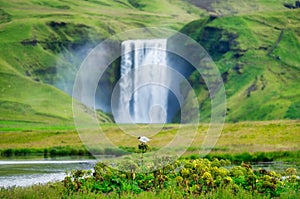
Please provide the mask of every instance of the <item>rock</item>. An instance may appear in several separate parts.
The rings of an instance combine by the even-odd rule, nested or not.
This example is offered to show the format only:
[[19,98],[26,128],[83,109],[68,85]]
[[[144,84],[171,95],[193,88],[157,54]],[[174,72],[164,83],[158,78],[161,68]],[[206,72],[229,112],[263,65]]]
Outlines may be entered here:
[[286,8],[293,9],[300,8],[300,1],[298,0],[296,1],[295,2],[295,7],[293,4],[289,3],[285,3],[283,4]]
[[284,3],[284,5],[283,3],[284,7],[291,9],[294,9],[294,6],[290,3]]

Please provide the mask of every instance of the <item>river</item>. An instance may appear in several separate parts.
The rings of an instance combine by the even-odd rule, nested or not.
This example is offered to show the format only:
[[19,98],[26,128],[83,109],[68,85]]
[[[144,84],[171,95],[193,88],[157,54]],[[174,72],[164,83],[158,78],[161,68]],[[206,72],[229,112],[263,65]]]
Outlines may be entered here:
[[92,159],[79,159],[75,160],[69,159],[38,159],[36,160],[0,160],[0,187],[4,187],[4,188],[16,186],[29,186],[35,184],[42,184],[50,182],[58,181],[63,180],[67,173],[65,172],[78,169],[91,170],[97,162]]

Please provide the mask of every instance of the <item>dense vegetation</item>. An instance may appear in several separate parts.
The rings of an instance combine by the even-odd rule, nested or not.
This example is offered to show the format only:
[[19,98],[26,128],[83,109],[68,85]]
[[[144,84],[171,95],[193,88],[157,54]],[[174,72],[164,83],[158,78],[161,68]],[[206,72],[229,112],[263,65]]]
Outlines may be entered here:
[[257,171],[253,170],[251,165],[243,163],[241,166],[237,166],[227,169],[225,167],[230,165],[230,162],[216,159],[211,162],[205,159],[197,159],[193,160],[177,161],[161,168],[160,162],[164,162],[169,157],[162,157],[162,159],[144,166],[158,168],[154,172],[148,173],[134,173],[138,165],[130,160],[126,160],[119,163],[119,169],[126,167],[131,168],[131,172],[126,173],[118,170],[112,170],[102,163],[98,163],[95,167],[95,170],[92,177],[81,171],[76,171],[64,179],[64,184],[69,195],[75,192],[83,192],[106,193],[115,192],[120,194],[129,192],[134,193],[140,193],[144,191],[154,192],[159,192],[165,189],[171,191],[178,197],[195,196],[204,195],[222,188],[229,188],[233,193],[237,193],[240,189],[244,189],[254,193],[273,197],[278,196],[286,190],[293,191],[299,191],[299,178],[297,181],[296,169],[288,169],[284,175],[287,177],[283,181],[280,175],[274,172],[261,169]]
[[[206,159],[183,160],[171,162],[163,168],[160,164],[161,161],[168,161],[168,157],[161,157],[161,159],[146,165],[139,165],[129,159],[118,163],[118,170],[110,168],[102,162],[98,163],[95,167],[93,172],[89,171],[78,170],[72,172],[63,180],[63,184],[57,183],[53,185],[35,186],[27,188],[12,188],[9,190],[4,190],[0,189],[0,194],[1,198],[16,198],[41,197],[45,198],[56,197],[78,198],[82,197],[87,198],[103,197],[116,198],[134,198],[138,197],[149,198],[193,198],[197,197],[208,198],[271,198],[275,197],[286,198],[299,198],[300,180],[296,175],[296,169],[289,168],[282,174],[262,169],[254,170],[250,164],[243,163],[239,166],[230,166],[230,161],[214,159],[212,162]],[[157,168],[154,172],[140,173],[136,173],[137,167],[144,168],[154,167]],[[122,172],[123,167],[131,168],[129,172]],[[39,191],[34,193],[33,190]],[[48,196],[49,189],[51,192]]]

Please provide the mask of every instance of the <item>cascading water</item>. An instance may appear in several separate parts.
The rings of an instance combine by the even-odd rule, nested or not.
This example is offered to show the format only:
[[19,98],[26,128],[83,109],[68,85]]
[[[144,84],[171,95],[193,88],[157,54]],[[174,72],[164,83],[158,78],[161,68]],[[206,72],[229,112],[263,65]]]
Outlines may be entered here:
[[121,78],[119,82],[119,101],[117,115],[115,115],[115,119],[122,123],[167,123],[168,101],[169,90],[165,87],[168,85],[167,64],[167,50],[166,52],[167,43],[167,39],[152,39],[150,40],[129,40],[122,43],[121,74]]

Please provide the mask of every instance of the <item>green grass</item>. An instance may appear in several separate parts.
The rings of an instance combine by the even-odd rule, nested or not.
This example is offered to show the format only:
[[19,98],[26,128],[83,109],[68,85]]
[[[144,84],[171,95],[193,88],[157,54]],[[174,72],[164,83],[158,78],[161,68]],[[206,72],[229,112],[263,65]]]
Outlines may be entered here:
[[[298,155],[293,156],[293,151],[300,151],[300,144],[299,136],[300,126],[299,121],[281,121],[257,122],[226,123],[216,144],[212,149],[209,155],[215,155],[230,154],[233,156],[246,152],[252,154],[260,152],[275,152],[274,159],[279,160],[286,158],[285,160],[294,161],[299,159]],[[1,134],[0,147],[1,151],[8,150],[24,150],[24,149],[45,151],[45,149],[49,150],[56,147],[61,147],[62,150],[66,149],[70,150],[80,148],[82,148],[85,143],[80,139],[79,135],[72,126],[50,126],[45,129],[44,124],[36,123],[27,123],[10,122],[0,121],[0,127]],[[102,131],[107,137],[116,147],[115,153],[120,153],[119,147],[124,148],[121,151],[125,152],[133,148],[137,148],[138,143],[137,136],[142,133],[148,132],[147,136],[151,138],[150,146],[154,149],[159,149],[170,142],[178,132],[179,124],[168,124],[161,130],[154,134],[152,134],[162,127],[153,125],[151,126],[144,125],[136,126],[129,125],[121,126],[114,124],[101,124]],[[207,149],[202,149],[201,146],[209,126],[208,124],[201,124],[198,129],[190,146],[186,147],[186,151],[184,155],[199,155],[205,153]],[[115,150],[108,147],[105,144],[101,145],[101,141],[96,137],[94,141],[98,143],[95,147],[89,146],[92,151],[103,154],[105,150]],[[95,131],[91,128],[86,128],[89,133],[85,134],[93,137],[99,134],[98,130]],[[186,126],[183,133],[187,136],[195,134],[190,127]],[[120,128],[125,129],[131,129],[132,135],[124,133]],[[288,154],[285,158],[283,154],[286,150]],[[174,150],[180,150],[181,148],[174,147]],[[276,153],[282,154],[277,158]]]
[[250,2],[246,1],[236,3],[238,2],[231,0],[224,0],[220,1],[214,0],[208,1],[186,0],[186,1],[190,2],[195,5],[198,5],[199,7],[208,9],[210,12],[221,16],[232,15],[241,15],[254,13],[261,12],[271,12],[281,10],[286,10],[286,9],[283,5],[283,3],[287,3],[294,4],[294,0],[279,0],[275,2],[276,1],[268,0],[254,0]]
[[58,198],[62,195],[60,194],[63,189],[63,187],[61,183],[57,183],[53,185],[52,184],[46,185],[36,185],[31,187],[23,188],[19,187],[5,190],[6,189],[0,189],[1,194],[0,192],[2,198],[7,198],[5,199],[14,198],[37,198],[35,199],[42,198]]
[[[0,41],[0,75],[1,79],[0,94],[0,109],[1,113],[0,120],[43,122],[46,126],[50,123],[69,123],[72,119],[72,101],[70,96],[53,87],[60,85],[60,89],[70,93],[77,69],[87,52],[74,54],[78,47],[83,47],[87,45],[94,46],[102,40],[117,33],[134,28],[149,26],[165,27],[179,29],[184,24],[197,18],[200,11],[186,3],[177,0],[172,3],[166,0],[157,2],[147,2],[143,10],[136,9],[127,0],[115,1],[104,0],[86,1],[55,1],[44,0],[40,1],[30,0],[19,0],[11,2],[0,1],[1,8]],[[188,13],[188,9],[194,11]],[[104,120],[108,119],[103,115]]]
[[[6,190],[0,190],[0,195],[4,199],[15,199],[19,198],[30,199],[36,198],[37,199],[45,198],[53,199],[51,198],[71,197],[66,195],[60,194],[64,187],[63,187],[62,183],[57,183],[53,185],[37,185],[30,187],[23,188],[19,187]],[[149,192],[145,192],[138,194],[129,193],[125,193],[120,195],[117,193],[104,194],[88,193],[77,193],[72,195],[72,198],[76,199],[83,198],[87,199],[102,198],[110,198],[115,199],[119,198],[124,199],[137,199],[141,198],[150,199],[179,199],[185,196],[170,190],[163,190],[159,193]],[[239,198],[248,199],[266,199],[270,197],[263,196],[259,194],[252,194],[245,190],[241,190],[235,195],[231,190],[227,189],[222,189],[212,193],[204,195],[198,198],[209,199],[241,199]],[[289,191],[291,192],[282,193],[280,198],[285,199],[297,199],[300,195],[295,191]],[[184,197],[187,198],[195,198],[194,197]]]
[[[259,12],[240,13],[235,15],[227,15],[211,20],[204,19],[193,22],[184,27],[182,31],[193,38],[206,48],[214,60],[224,78],[224,85],[226,90],[227,112],[226,120],[231,122],[247,120],[266,120],[290,118],[299,119],[299,105],[300,87],[297,81],[300,78],[299,73],[300,58],[299,16],[300,10],[277,9],[270,7],[271,10],[262,10]],[[210,119],[210,98],[198,97],[199,103],[204,105],[200,109],[200,115],[205,120]],[[198,90],[201,85],[197,85],[201,76],[195,71],[192,77],[191,82],[195,89]],[[227,42],[229,46],[226,52],[218,50],[221,45],[220,41]],[[268,5],[269,1],[262,1],[262,4]]]
[[[271,152],[260,152],[248,153],[248,152],[232,154],[233,153],[228,153],[224,152],[220,153],[216,152],[215,154],[214,152],[204,157],[210,160],[212,160],[215,158],[222,159],[226,159],[236,163],[247,162],[252,162],[250,163],[259,162],[290,162],[290,163],[299,165],[300,163],[300,151],[275,151]],[[195,155],[191,155],[190,157],[195,157]]]
[[[2,87],[1,98],[1,120],[21,120],[39,122],[41,117],[49,118],[49,120],[64,121],[71,121],[72,117],[71,98],[66,94],[59,90],[47,85],[35,82],[29,79],[12,74],[7,74],[1,73],[1,83]],[[28,89],[28,92],[24,92],[24,88]],[[65,106],[67,102],[70,106]],[[25,87],[20,87],[21,84]]]

